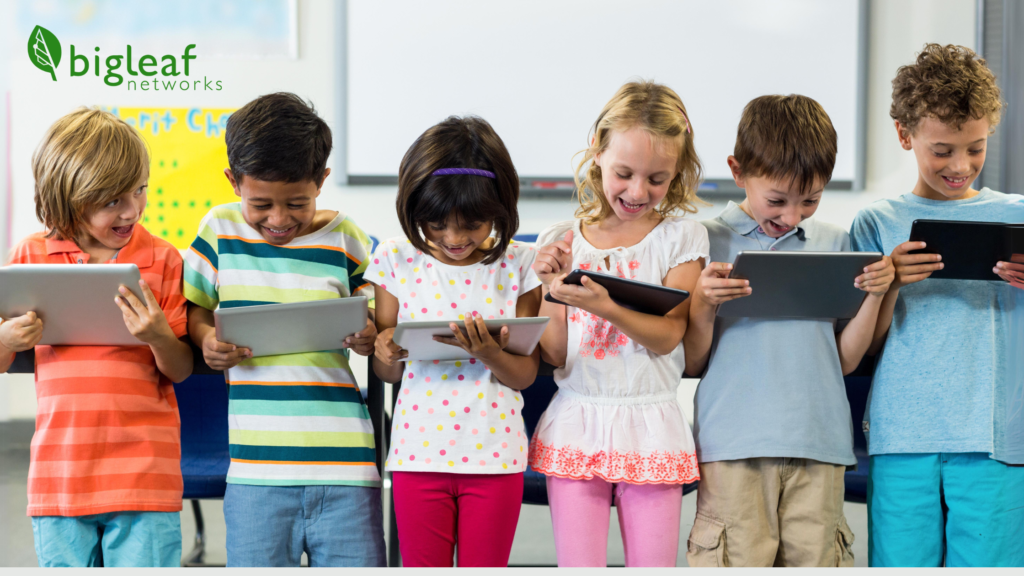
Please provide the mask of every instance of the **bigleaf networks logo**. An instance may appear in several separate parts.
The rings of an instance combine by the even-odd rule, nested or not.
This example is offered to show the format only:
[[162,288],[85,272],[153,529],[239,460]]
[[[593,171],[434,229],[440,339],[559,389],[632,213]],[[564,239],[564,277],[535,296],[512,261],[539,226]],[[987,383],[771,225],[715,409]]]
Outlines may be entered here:
[[[94,48],[95,53],[91,68],[97,78],[103,73],[103,82],[110,87],[121,86],[126,78],[120,72],[122,63],[126,65],[125,73],[132,77],[143,76],[139,79],[128,79],[126,87],[129,91],[135,90],[146,91],[197,91],[201,90],[219,91],[223,88],[221,80],[208,80],[205,75],[202,80],[190,78],[190,62],[197,59],[197,55],[191,53],[196,44],[189,44],[184,49],[179,61],[177,56],[168,54],[161,57],[159,63],[154,55],[144,54],[135,61],[132,56],[132,46],[127,44],[125,55],[113,54],[101,60],[99,47]],[[62,60],[62,46],[56,35],[38,24],[29,36],[28,47],[29,58],[36,68],[49,74],[53,81],[57,81],[57,70]],[[70,44],[70,62],[66,67],[71,78],[86,76],[90,70],[90,61],[86,55],[76,54],[76,45]],[[179,79],[182,74],[189,79]]]

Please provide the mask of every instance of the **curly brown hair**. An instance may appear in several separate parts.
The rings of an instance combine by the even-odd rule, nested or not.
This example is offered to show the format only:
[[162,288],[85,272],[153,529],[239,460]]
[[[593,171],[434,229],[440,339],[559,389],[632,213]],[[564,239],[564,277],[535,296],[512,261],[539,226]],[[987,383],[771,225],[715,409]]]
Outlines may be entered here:
[[893,100],[889,115],[906,130],[912,132],[922,118],[929,116],[959,130],[966,121],[985,118],[990,122],[990,130],[994,130],[999,121],[1004,104],[994,75],[987,66],[985,60],[970,49],[962,46],[928,43],[918,55],[915,64],[901,66],[892,82],[893,88]]

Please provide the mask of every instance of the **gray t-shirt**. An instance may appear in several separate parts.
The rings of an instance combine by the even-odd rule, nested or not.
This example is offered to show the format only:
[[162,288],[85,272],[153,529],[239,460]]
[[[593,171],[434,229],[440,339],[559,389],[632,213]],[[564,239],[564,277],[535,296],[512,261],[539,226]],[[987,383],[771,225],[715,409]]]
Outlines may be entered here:
[[[696,391],[693,430],[699,462],[706,462],[764,457],[806,458],[833,464],[854,465],[852,420],[835,339],[836,320],[733,318],[718,318],[716,322],[708,367]],[[849,233],[836,226],[809,219],[777,240],[764,234],[756,223],[732,201],[717,218],[702,222],[709,234],[711,261],[732,263],[738,251],[769,250],[794,251],[850,251]]]

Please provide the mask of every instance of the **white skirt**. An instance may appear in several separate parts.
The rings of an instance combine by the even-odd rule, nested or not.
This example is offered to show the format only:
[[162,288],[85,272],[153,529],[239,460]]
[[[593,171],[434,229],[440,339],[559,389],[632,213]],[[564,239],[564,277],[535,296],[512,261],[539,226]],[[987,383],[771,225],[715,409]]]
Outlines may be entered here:
[[674,392],[650,396],[630,397],[602,397],[585,395],[563,388],[556,395],[540,419],[530,444],[529,463],[533,469],[546,475],[574,479],[590,479],[597,477],[609,482],[686,484],[700,479],[692,433]]

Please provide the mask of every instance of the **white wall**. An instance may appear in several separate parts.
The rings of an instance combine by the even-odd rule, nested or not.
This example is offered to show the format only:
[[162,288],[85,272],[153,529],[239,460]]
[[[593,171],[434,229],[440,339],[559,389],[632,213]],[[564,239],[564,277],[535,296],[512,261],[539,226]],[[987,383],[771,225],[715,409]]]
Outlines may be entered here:
[[[12,153],[15,203],[15,239],[39,228],[33,213],[29,158],[48,123],[79,104],[103,104],[173,106],[238,106],[259,94],[286,89],[312,99],[326,120],[333,125],[335,118],[335,54],[334,5],[328,0],[299,0],[300,58],[295,61],[216,62],[208,64],[207,75],[217,75],[226,80],[225,91],[204,96],[202,101],[163,94],[140,95],[138,100],[111,100],[126,94],[99,87],[74,93],[44,94],[39,85],[43,75],[28,66],[21,41],[7,42],[8,58],[0,52],[0,59],[14,62],[10,68],[14,112]],[[869,75],[867,182],[864,192],[829,192],[815,217],[847,228],[858,210],[876,199],[896,196],[910,190],[918,178],[913,155],[898,146],[888,114],[892,79],[898,66],[909,63],[926,42],[954,43],[974,47],[975,0],[873,0],[871,4]],[[322,207],[345,210],[368,232],[382,239],[402,233],[394,209],[395,187],[350,187],[326,185],[321,199]],[[0,376],[0,418],[32,418],[35,410],[31,376]],[[521,232],[537,232],[553,222],[571,217],[575,207],[567,200],[524,199],[520,204]],[[714,217],[726,202],[709,196],[714,205],[700,211],[698,218]],[[48,120],[26,118],[25,109],[43,114]],[[704,158],[705,163],[725,163],[725,158]],[[0,239],[7,235],[0,218]],[[572,105],[571,95],[566,95],[565,105]]]

